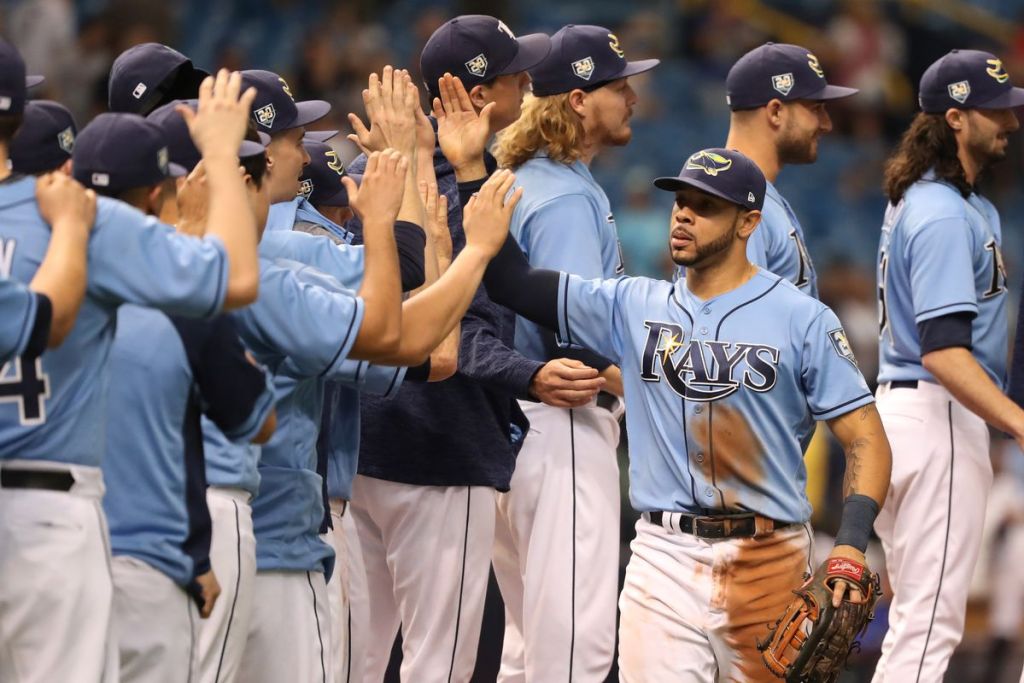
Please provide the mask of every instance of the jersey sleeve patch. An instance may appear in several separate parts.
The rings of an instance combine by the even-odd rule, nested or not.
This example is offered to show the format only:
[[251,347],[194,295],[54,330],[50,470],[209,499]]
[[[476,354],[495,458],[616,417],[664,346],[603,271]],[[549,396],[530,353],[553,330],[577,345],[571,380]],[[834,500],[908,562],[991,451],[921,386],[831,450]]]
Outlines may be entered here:
[[856,367],[858,364],[845,332],[842,327],[828,331],[828,335],[837,354],[851,363]]

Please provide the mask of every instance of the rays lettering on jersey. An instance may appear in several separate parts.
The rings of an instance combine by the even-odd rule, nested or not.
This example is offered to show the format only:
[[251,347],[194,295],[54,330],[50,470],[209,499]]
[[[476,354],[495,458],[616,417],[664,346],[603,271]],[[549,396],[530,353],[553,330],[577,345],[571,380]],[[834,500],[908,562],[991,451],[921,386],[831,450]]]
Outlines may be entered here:
[[[756,392],[766,392],[772,389],[778,378],[779,349],[767,345],[729,341],[685,339],[685,332],[680,324],[655,321],[644,321],[648,332],[642,360],[641,379],[646,382],[661,382],[659,367],[670,387],[679,395],[688,400],[703,402],[718,400],[735,393],[742,385]],[[734,376],[741,362],[746,363],[741,377]]]

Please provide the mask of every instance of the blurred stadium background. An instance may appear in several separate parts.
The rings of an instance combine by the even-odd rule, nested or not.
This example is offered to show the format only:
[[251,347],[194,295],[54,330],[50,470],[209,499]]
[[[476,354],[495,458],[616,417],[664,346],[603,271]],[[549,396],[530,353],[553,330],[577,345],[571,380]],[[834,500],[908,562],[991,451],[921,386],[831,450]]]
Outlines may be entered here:
[[[835,130],[822,141],[817,165],[784,169],[777,185],[800,217],[820,279],[821,296],[841,316],[866,376],[872,382],[877,368],[874,263],[884,201],[880,189],[882,162],[915,110],[917,78],[932,61],[954,47],[985,49],[1000,55],[1019,86],[1024,84],[1024,0],[561,0],[447,0],[179,0],[1,0],[2,33],[19,47],[32,73],[45,73],[48,82],[34,96],[59,100],[71,108],[80,127],[106,108],[106,76],[113,58],[132,44],[157,40],[181,50],[202,68],[266,68],[282,73],[300,98],[323,98],[335,104],[332,116],[317,127],[348,130],[345,113],[362,111],[360,92],[369,73],[389,63],[417,71],[420,48],[439,23],[456,14],[485,13],[502,17],[517,33],[552,32],[567,23],[601,23],[617,33],[630,58],[659,57],[663,65],[633,83],[639,94],[631,146],[601,154],[593,170],[612,200],[629,273],[664,276],[670,271],[664,248],[670,198],[651,192],[650,178],[675,172],[691,150],[724,143],[728,120],[723,81],[731,64],[748,49],[769,40],[802,44],[818,55],[831,82],[860,88],[859,96],[830,105]],[[948,672],[947,681],[1017,681],[1021,670],[1021,622],[1024,612],[1024,504],[1024,457],[1010,442],[994,442],[997,484],[991,501],[959,501],[963,505],[989,505],[990,515],[982,533],[990,540],[978,569],[965,638]],[[1011,143],[1009,158],[984,180],[983,190],[1001,210],[1005,259],[1011,275],[1012,311],[1016,311],[1024,243],[1024,132]],[[817,527],[824,540],[836,527],[843,456],[823,437],[808,452]],[[501,641],[500,601],[489,601],[475,681],[494,681]],[[868,681],[887,618],[882,608],[852,671],[843,681]],[[622,560],[625,565],[634,516],[624,498]],[[333,141],[345,159],[357,152],[341,135]],[[1007,610],[998,629],[991,625],[992,604]]]

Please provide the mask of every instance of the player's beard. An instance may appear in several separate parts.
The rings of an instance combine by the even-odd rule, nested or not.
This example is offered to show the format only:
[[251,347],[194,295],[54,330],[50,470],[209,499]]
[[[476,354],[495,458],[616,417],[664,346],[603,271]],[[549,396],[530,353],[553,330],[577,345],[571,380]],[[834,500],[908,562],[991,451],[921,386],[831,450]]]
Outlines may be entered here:
[[730,248],[736,237],[739,218],[739,211],[737,216],[728,230],[720,236],[705,244],[696,243],[696,254],[691,257],[673,257],[673,261],[678,265],[690,268],[699,267]]
[[781,164],[786,165],[810,164],[815,162],[817,157],[817,132],[809,134],[798,130],[790,123],[782,130],[776,146],[778,157]]
[[967,150],[978,166],[979,173],[984,171],[993,165],[1005,159],[1007,155],[1008,145],[1002,145],[996,136],[992,136],[986,137],[982,136],[972,137],[967,142]]

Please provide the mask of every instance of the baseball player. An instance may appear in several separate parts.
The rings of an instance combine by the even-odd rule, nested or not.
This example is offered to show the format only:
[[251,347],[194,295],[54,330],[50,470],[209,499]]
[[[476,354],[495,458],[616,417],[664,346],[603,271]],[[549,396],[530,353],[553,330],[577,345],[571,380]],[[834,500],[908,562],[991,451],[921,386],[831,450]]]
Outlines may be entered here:
[[764,173],[768,182],[767,197],[759,227],[748,242],[748,257],[751,262],[787,279],[807,294],[817,297],[816,273],[805,245],[803,230],[793,210],[773,185],[785,164],[813,164],[817,157],[818,138],[833,128],[825,105],[829,101],[854,95],[858,90],[828,84],[817,57],[805,48],[796,45],[767,43],[743,55],[729,71],[726,81],[727,103],[731,111],[729,132],[725,147],[742,152],[754,161]]
[[[564,408],[520,402],[532,428],[519,455],[509,492],[499,495],[494,558],[495,573],[506,605],[506,624],[500,681],[525,681],[548,675],[566,679],[603,681],[611,665],[615,646],[615,603],[618,569],[620,483],[616,451],[620,433],[614,398],[608,394],[609,403]],[[608,198],[589,172],[589,164],[604,149],[628,144],[632,134],[628,121],[637,98],[627,79],[656,67],[658,60],[628,62],[616,36],[603,27],[569,25],[553,34],[551,55],[530,71],[534,96],[525,102],[522,117],[499,134],[495,152],[499,164],[516,172],[518,185],[526,191],[513,216],[511,230],[533,265],[572,272],[585,277],[612,277],[623,272],[617,233]],[[558,348],[552,334],[521,318],[516,326],[516,347],[524,356],[543,362],[566,355],[602,372],[610,391],[621,394],[620,370],[608,359],[585,350],[567,351]]]
[[[745,243],[758,224],[767,189],[763,174],[750,159],[732,150],[706,149],[689,156],[678,177],[656,179],[656,187],[676,193],[668,241],[674,262],[687,267],[686,278],[673,283],[638,277],[584,279],[575,275],[531,268],[511,238],[488,270],[486,284],[494,299],[557,333],[560,343],[585,346],[621,365],[625,390],[627,428],[631,437],[630,496],[633,507],[641,512],[621,598],[619,668],[621,681],[774,681],[755,646],[769,622],[780,616],[808,567],[811,537],[803,455],[817,419],[827,422],[847,453],[847,471],[842,525],[830,557],[847,559],[862,566],[872,523],[888,486],[890,450],[872,398],[834,313],[785,280],[748,262]],[[480,192],[478,211],[504,218],[512,212],[500,209],[501,197]],[[840,579],[834,598],[837,603],[847,586]]]
[[[547,364],[525,358],[513,351],[514,314],[491,303],[482,287],[462,322],[457,374],[443,382],[424,384],[406,383],[392,400],[364,395],[358,474],[353,482],[351,508],[365,562],[370,611],[364,681],[383,679],[395,633],[401,624],[403,643],[402,677],[411,680],[469,680],[474,667],[494,529],[494,491],[507,489],[526,421],[513,398],[532,398],[554,402],[593,396],[601,382],[593,370],[565,366],[560,359]],[[551,50],[549,38],[539,35],[516,38],[505,24],[492,16],[459,16],[438,28],[424,47],[419,63],[427,88],[434,98],[442,97],[440,84],[447,71],[466,85],[464,116],[446,117],[444,133],[438,120],[438,145],[432,157],[439,191],[448,198],[448,227],[457,254],[463,241],[460,194],[487,171],[479,158],[492,135],[518,117],[528,78],[525,72]],[[353,122],[363,146],[374,130]],[[362,162],[356,158],[347,171],[358,174]],[[427,553],[439,560],[425,565],[421,560]],[[435,116],[442,107],[435,98]],[[354,221],[346,226],[359,233]]]
[[78,130],[75,122],[69,110],[59,103],[45,100],[37,100],[26,103],[22,124],[12,139],[9,151],[12,171],[21,174],[40,174],[58,170],[69,175],[71,171],[71,155]]
[[[100,503],[103,487],[100,466],[105,445],[107,361],[114,334],[116,309],[121,303],[135,303],[177,314],[200,316],[249,304],[256,297],[256,235],[235,156],[245,123],[236,116],[250,94],[239,99],[240,78],[224,72],[206,82],[192,132],[208,163],[210,235],[203,240],[179,235],[126,205],[102,198],[96,203],[95,225],[88,244],[89,273],[85,300],[66,342],[30,364],[16,360],[3,368],[0,413],[0,600],[5,606],[0,617],[7,652],[0,662],[2,680],[95,680],[116,675],[115,648],[108,649],[112,591],[104,518]],[[12,178],[0,188],[0,252],[9,254],[9,277],[22,282],[31,281],[51,236],[45,222],[54,207],[34,201],[36,178]],[[9,44],[0,42],[0,101],[10,104],[5,117],[22,112],[25,99],[23,61]],[[0,150],[5,156],[17,121],[7,117],[0,127]],[[57,200],[62,211],[84,211],[74,191]]]
[[1024,105],[1024,89],[1014,88],[1000,60],[990,53],[956,49],[933,63],[920,78],[920,109],[885,168],[884,190],[890,201],[882,227],[877,268],[880,315],[878,408],[893,446],[901,455],[894,463],[890,491],[875,526],[882,543],[893,593],[889,625],[873,681],[941,680],[963,630],[969,582],[980,550],[984,505],[953,503],[985,500],[992,484],[988,424],[1024,443],[1024,411],[1004,395],[1007,356],[1006,275],[1000,251],[1001,229],[997,209],[974,188],[980,174],[1005,156],[1009,135],[1020,127],[1013,108]]
[[[108,441],[102,468],[106,491],[103,503],[110,529],[114,591],[114,621],[121,681],[182,681],[195,676],[198,617],[210,614],[219,589],[209,563],[210,520],[207,508],[200,414],[205,413],[236,441],[266,441],[273,430],[273,392],[263,372],[248,361],[229,317],[198,320],[170,316],[153,309],[128,304],[118,310],[117,329],[111,351],[107,422]],[[114,115],[99,118],[84,129],[74,159],[76,167],[92,170],[76,176],[85,186],[104,173],[110,182],[94,188],[99,194],[124,199],[153,216],[160,210],[149,198],[163,196],[156,186],[173,182],[160,162],[167,143],[158,126],[137,116]]]
[[199,91],[199,87],[208,73],[195,67],[189,58],[170,47],[157,43],[144,43],[130,47],[119,55],[112,64],[108,80],[108,105],[110,111],[139,114],[144,116],[170,101],[195,98]]
[[[303,170],[300,180],[300,195],[335,226],[341,226],[352,218],[353,214],[348,204],[347,191],[339,179],[346,174],[344,166],[337,153],[328,144],[309,138],[308,133],[302,142],[311,161]],[[346,231],[340,235],[334,230],[319,226],[307,221],[309,233],[327,236],[336,241],[350,241],[352,235]]]

